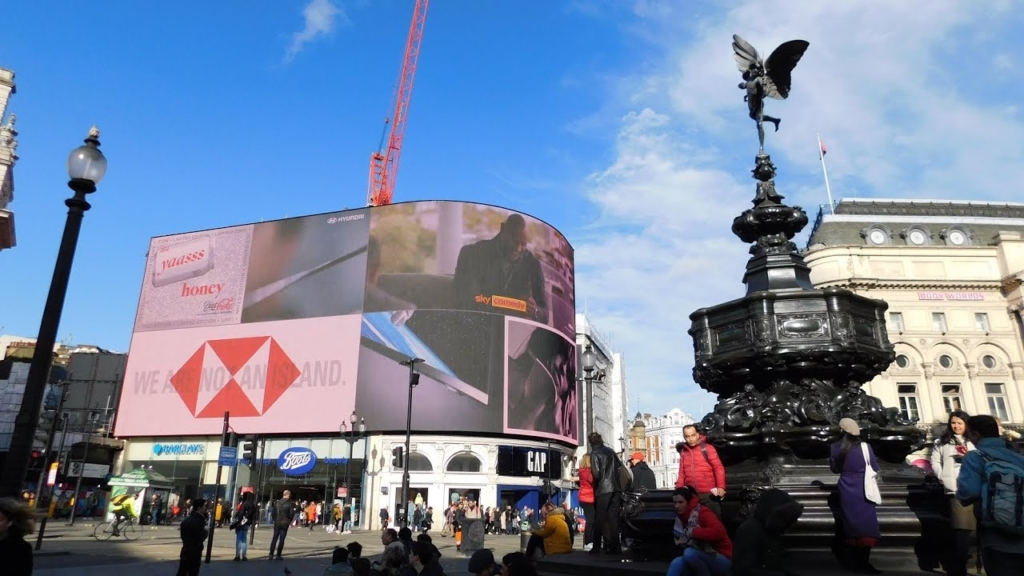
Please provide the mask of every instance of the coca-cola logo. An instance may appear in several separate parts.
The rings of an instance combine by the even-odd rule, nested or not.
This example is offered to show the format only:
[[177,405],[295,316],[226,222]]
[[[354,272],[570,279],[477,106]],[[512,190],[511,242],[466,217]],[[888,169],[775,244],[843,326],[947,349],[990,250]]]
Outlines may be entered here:
[[277,463],[278,470],[286,475],[295,476],[305,475],[315,467],[317,458],[314,452],[308,448],[295,447],[284,451],[279,457]]
[[216,313],[229,312],[233,311],[235,299],[232,297],[216,300],[209,300],[203,303],[203,313]]

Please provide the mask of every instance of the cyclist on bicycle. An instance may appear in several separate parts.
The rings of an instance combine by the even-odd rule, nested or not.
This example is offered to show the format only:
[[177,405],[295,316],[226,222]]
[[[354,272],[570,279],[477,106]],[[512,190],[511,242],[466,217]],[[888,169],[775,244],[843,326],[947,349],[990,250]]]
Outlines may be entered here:
[[134,508],[134,500],[138,494],[125,493],[114,497],[111,501],[112,506],[111,511],[115,514],[115,519],[112,527],[114,537],[120,536],[119,529],[121,524],[126,520],[130,518],[138,518]]

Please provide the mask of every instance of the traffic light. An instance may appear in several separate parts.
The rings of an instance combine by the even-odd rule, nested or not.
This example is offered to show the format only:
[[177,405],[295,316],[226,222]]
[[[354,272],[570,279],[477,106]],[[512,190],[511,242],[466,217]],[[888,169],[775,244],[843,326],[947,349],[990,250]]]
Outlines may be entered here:
[[402,447],[397,447],[392,450],[393,457],[392,464],[392,468],[397,469],[404,469],[404,451]]
[[560,493],[560,489],[548,480],[544,480],[542,490],[543,494],[544,494],[550,498],[554,498],[556,496]]
[[40,448],[44,449],[48,446],[57,411],[45,411],[41,413],[34,438],[34,444]]
[[42,450],[32,450],[30,454],[29,464],[28,469],[33,470],[42,470],[45,464],[45,458],[44,454]]
[[257,460],[256,448],[257,442],[255,436],[246,436],[244,441],[241,445],[242,459],[248,462],[250,467],[254,466]]

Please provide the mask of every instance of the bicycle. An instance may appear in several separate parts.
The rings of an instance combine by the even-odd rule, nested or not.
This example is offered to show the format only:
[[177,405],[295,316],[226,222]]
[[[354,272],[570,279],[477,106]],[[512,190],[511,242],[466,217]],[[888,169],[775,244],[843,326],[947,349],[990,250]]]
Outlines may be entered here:
[[[128,517],[121,525],[119,529],[120,535],[124,537],[126,541],[135,541],[141,536],[141,530],[137,528],[134,517]],[[114,534],[114,527],[116,520],[99,524],[95,527],[93,536],[96,540],[101,542],[109,540]]]

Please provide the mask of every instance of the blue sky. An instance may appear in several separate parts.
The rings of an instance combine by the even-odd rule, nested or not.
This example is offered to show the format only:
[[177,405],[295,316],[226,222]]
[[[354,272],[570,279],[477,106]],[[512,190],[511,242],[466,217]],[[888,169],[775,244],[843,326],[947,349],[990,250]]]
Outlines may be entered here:
[[[693,385],[689,312],[739,295],[747,248],[728,232],[733,217],[748,206],[754,186],[747,176],[757,147],[730,52],[731,33],[739,33],[765,53],[786,39],[805,38],[812,46],[796,70],[792,98],[769,107],[784,123],[766,144],[780,170],[779,191],[813,215],[825,197],[815,140],[818,131],[829,147],[828,164],[834,196],[1017,200],[1024,175],[1024,130],[1019,30],[1024,21],[1020,3],[943,1],[625,0],[497,2],[438,0],[431,2],[395,200],[460,199],[500,204],[538,216],[564,231],[577,250],[577,299],[626,357],[631,411],[708,410],[713,401]],[[18,89],[7,110],[18,114],[20,160],[15,171],[18,248],[0,253],[0,333],[35,336],[64,219],[65,157],[97,123],[109,167],[84,224],[59,337],[127,351],[150,236],[364,205],[368,155],[376,147],[389,107],[411,14],[412,0],[309,0],[130,3],[100,0],[88,3],[22,2],[6,6],[0,66],[15,70]]]

